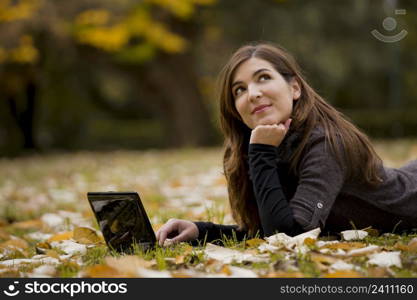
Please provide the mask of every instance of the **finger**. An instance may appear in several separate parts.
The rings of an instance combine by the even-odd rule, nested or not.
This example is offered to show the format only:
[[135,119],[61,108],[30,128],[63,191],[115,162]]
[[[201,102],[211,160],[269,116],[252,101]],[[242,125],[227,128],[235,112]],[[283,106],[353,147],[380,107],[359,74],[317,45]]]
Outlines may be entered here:
[[290,117],[284,124],[284,125],[286,129],[287,130],[288,130],[291,124],[292,120]]
[[188,236],[189,234],[187,230],[184,231],[180,233],[180,234],[173,238],[171,240],[172,243],[176,243],[188,240]]
[[159,245],[162,246],[163,246],[165,240],[166,240],[168,233],[166,230],[162,230],[160,233],[159,241]]

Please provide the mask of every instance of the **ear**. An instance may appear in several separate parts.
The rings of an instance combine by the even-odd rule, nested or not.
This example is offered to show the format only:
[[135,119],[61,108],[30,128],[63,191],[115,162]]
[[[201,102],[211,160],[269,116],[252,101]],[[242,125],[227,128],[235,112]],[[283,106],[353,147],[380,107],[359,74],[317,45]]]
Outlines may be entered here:
[[295,101],[299,99],[301,95],[301,86],[297,78],[295,77],[293,77],[290,82],[289,84],[290,84],[293,96],[293,100]]

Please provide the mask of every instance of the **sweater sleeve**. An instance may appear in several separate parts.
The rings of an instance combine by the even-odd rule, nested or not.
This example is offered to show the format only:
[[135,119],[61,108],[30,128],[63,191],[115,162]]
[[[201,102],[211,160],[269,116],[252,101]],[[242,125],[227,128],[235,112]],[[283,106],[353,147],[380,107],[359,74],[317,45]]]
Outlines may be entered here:
[[227,225],[215,224],[211,222],[194,222],[198,228],[199,232],[199,237],[198,235],[197,241],[213,242],[217,240],[221,240],[225,236],[228,238],[236,237],[237,240],[243,240],[247,236],[247,232],[243,230],[239,230],[238,225]]
[[278,174],[276,161],[277,157],[277,148],[271,145],[259,144],[250,144],[248,153],[249,159],[249,172],[252,183],[255,196],[257,203],[262,229],[265,235],[269,236],[277,232],[283,232],[292,236],[299,234],[303,231],[300,225],[295,221],[293,213],[283,192]]
[[249,169],[262,226],[265,234],[270,235],[277,231],[293,235],[319,227],[323,228],[332,206],[344,183],[345,177],[343,171],[334,157],[329,152],[325,146],[325,140],[324,136],[313,138],[307,150],[300,161],[299,170],[299,180],[296,191],[292,199],[287,199],[282,189],[277,169],[277,147],[261,144],[249,144]]

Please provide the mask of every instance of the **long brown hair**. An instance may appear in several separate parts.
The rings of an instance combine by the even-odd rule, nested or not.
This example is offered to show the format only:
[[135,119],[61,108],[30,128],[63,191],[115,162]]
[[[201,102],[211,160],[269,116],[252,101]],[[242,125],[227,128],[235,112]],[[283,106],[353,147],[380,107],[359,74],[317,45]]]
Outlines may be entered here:
[[220,103],[220,125],[225,138],[223,165],[228,187],[229,199],[233,217],[240,227],[249,231],[252,235],[261,228],[257,206],[252,186],[248,174],[247,153],[251,131],[242,121],[235,107],[231,86],[236,69],[244,62],[253,57],[268,61],[288,82],[293,78],[297,80],[301,88],[301,95],[294,106],[292,114],[291,130],[302,133],[301,140],[291,156],[290,172],[297,174],[297,167],[312,130],[319,125],[324,129],[326,145],[330,145],[331,152],[342,164],[348,179],[375,187],[382,181],[379,176],[379,172],[382,162],[376,153],[367,137],[341,113],[325,101],[303,78],[300,68],[291,54],[281,47],[268,43],[246,45],[238,49],[231,57],[222,70],[218,78],[218,88]]

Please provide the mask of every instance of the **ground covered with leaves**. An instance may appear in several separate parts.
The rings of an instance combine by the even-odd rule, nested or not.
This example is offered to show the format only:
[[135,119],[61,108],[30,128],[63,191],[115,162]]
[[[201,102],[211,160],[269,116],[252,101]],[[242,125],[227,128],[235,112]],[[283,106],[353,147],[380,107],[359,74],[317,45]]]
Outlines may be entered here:
[[[417,277],[417,234],[402,235],[378,232],[378,228],[350,228],[336,236],[321,236],[319,228],[292,238],[282,233],[263,239],[258,238],[242,241],[224,237],[221,246],[209,243],[193,246],[183,243],[146,252],[136,249],[134,253],[122,255],[108,250],[89,206],[86,195],[88,191],[138,191],[155,230],[170,218],[183,218],[191,220],[203,220],[226,224],[233,224],[227,200],[226,184],[221,167],[222,154],[220,148],[165,151],[148,151],[84,152],[35,156],[0,160],[0,277]],[[417,157],[417,142],[405,140],[392,142],[375,142],[378,152],[388,167],[397,167]]]

